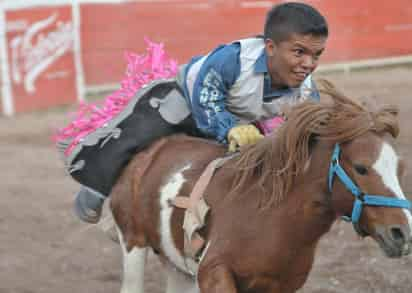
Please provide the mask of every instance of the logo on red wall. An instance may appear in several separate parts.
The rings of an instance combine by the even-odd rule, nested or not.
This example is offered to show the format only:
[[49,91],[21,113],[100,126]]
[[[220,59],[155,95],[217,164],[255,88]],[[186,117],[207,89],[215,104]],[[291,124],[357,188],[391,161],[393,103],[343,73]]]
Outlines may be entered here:
[[74,29],[71,10],[70,6],[42,8],[17,10],[6,12],[6,23],[10,79],[12,83],[12,94],[16,111],[24,111],[33,109],[44,108],[54,105],[76,101],[76,90],[74,56]]

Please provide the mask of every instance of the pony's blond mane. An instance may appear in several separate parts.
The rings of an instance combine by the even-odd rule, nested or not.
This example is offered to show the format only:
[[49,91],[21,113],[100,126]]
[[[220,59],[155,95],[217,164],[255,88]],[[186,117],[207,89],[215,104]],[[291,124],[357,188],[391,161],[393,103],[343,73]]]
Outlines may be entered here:
[[[241,190],[255,186],[263,188],[263,199],[264,206],[276,206],[282,201],[291,189],[296,176],[301,173],[309,158],[309,147],[310,139],[315,136],[319,140],[326,140],[336,143],[340,143],[351,140],[369,131],[380,133],[388,132],[394,137],[398,136],[399,130],[397,118],[398,109],[394,106],[384,106],[378,109],[369,104],[363,105],[358,103],[342,94],[329,82],[322,79],[319,83],[321,94],[329,96],[332,101],[319,103],[311,101],[306,101],[293,107],[287,115],[287,121],[281,126],[269,137],[242,151],[235,163],[237,171],[232,192],[236,194]],[[265,182],[272,182],[272,186],[264,186]]]

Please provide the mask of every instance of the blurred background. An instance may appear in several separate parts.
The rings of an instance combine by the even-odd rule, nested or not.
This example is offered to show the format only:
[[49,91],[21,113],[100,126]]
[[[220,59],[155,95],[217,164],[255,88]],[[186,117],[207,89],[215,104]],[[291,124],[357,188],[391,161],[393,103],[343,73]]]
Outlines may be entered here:
[[[126,61],[124,57],[125,52],[144,53],[146,47],[144,36],[154,41],[164,43],[169,54],[180,63],[185,63],[194,55],[204,54],[219,44],[262,33],[265,13],[273,4],[284,1],[250,0],[88,0],[1,0],[1,52],[2,102],[0,111],[7,115],[83,100],[88,93],[116,89],[125,71]],[[340,68],[411,61],[412,47],[412,6],[410,0],[377,1],[371,0],[312,0],[306,2],[315,6],[326,16],[330,26],[330,35],[326,52],[321,60],[326,69],[337,68],[335,63],[340,63]]]
[[[266,11],[273,5],[282,1],[243,0],[0,0],[0,167],[0,293],[52,293],[93,292],[100,293],[119,292],[122,267],[119,247],[104,232],[108,223],[104,221],[97,225],[87,225],[76,218],[72,213],[73,198],[79,187],[64,171],[63,164],[51,139],[54,130],[65,125],[69,119],[68,113],[73,112],[82,100],[102,100],[109,92],[118,89],[126,68],[125,52],[141,54],[146,50],[145,38],[164,44],[168,54],[182,64],[194,55],[204,54],[219,44],[262,33]],[[312,0],[303,1],[316,7],[327,17],[330,29],[330,38],[315,77],[326,77],[351,97],[370,96],[383,103],[394,103],[400,107],[401,134],[396,143],[400,154],[404,159],[408,170],[402,188],[408,197],[412,192],[412,115],[412,0],[377,1],[373,0]],[[320,243],[312,273],[301,292],[308,293],[395,293],[412,293],[412,257],[392,260],[385,258],[374,241],[356,237],[351,225],[338,221]],[[163,266],[150,254],[145,284],[148,293],[160,293],[164,287]]]

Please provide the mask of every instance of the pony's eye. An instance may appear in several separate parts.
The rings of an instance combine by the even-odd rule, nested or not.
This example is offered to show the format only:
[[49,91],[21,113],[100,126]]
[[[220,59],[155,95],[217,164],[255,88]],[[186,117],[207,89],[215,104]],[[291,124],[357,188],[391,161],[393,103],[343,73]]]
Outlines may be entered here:
[[359,174],[362,175],[366,175],[368,172],[367,168],[365,166],[357,164],[355,164],[354,167],[355,171]]

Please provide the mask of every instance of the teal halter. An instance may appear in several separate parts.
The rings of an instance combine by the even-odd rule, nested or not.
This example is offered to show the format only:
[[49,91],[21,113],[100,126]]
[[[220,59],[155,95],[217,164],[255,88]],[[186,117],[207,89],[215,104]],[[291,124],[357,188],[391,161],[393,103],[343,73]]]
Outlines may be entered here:
[[379,195],[372,195],[364,193],[351,179],[340,165],[339,162],[340,148],[339,144],[336,144],[332,155],[329,171],[328,179],[329,191],[332,192],[332,186],[335,173],[337,176],[348,190],[354,195],[355,199],[351,216],[343,216],[342,219],[348,222],[352,222],[355,230],[358,234],[363,235],[363,233],[359,225],[359,221],[361,216],[362,210],[364,205],[369,206],[380,206],[387,207],[411,209],[411,203],[409,200]]

